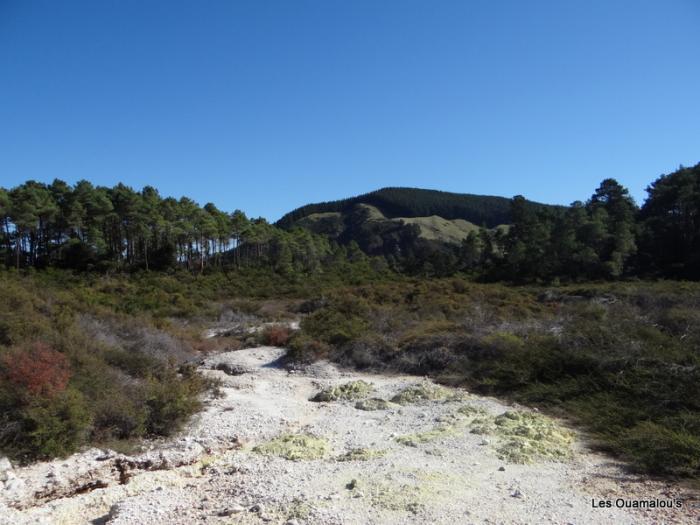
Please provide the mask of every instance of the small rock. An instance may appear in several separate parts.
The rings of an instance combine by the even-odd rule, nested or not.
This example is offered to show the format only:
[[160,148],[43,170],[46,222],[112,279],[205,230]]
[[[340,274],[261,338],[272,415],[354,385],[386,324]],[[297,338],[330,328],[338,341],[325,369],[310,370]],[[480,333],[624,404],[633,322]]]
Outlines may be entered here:
[[502,472],[506,470],[504,466],[500,466],[498,470]]
[[346,488],[349,490],[353,490],[357,487],[358,483],[356,479],[352,479],[349,483],[346,484]]
[[4,483],[5,487],[5,491],[8,493],[16,492],[21,490],[25,487],[25,482],[21,479],[14,476],[10,476]]
[[224,517],[229,516],[243,512],[246,509],[242,506],[237,504],[233,504],[235,505],[230,506],[225,509],[220,511],[217,515]]
[[285,525],[299,525],[299,521],[295,519],[291,519],[286,522]]
[[518,488],[511,493],[511,497],[518,498],[524,498],[524,495]]
[[265,510],[264,506],[261,504],[255,504],[257,505],[253,505],[249,510],[254,513],[263,514]]
[[1,458],[0,456],[0,471],[3,471],[12,470],[12,465],[10,461],[7,457],[2,456]]

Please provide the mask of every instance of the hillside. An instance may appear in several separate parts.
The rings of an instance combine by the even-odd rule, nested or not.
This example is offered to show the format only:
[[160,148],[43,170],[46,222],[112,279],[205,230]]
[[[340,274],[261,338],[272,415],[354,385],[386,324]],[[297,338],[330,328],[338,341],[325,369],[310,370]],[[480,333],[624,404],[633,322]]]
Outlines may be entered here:
[[[485,235],[490,239],[486,242],[498,250],[511,220],[511,200],[501,197],[451,193],[442,191],[408,188],[385,188],[364,195],[337,201],[305,205],[287,214],[275,224],[280,228],[293,231],[296,226],[345,245],[355,244],[368,255],[386,257],[394,267],[411,272],[445,273],[456,264],[465,266],[459,262],[462,244],[472,234],[472,242],[482,243]],[[523,203],[533,211],[560,208],[527,201]],[[482,237],[482,241],[474,241],[475,236]],[[395,261],[402,261],[397,267]]]
[[[479,228],[475,223],[462,219],[449,219],[436,215],[425,217],[404,217],[388,218],[376,207],[365,204],[356,204],[353,213],[357,216],[364,215],[363,221],[369,226],[394,230],[398,230],[408,225],[415,225],[417,237],[425,240],[458,245],[472,232],[478,232]],[[324,212],[322,213],[313,213],[298,220],[295,224],[314,233],[328,236],[335,239],[341,238],[346,231],[345,216],[340,212]]]
[[[460,219],[491,228],[510,222],[510,199],[504,197],[454,193],[441,191],[414,188],[388,187],[351,198],[335,201],[309,204],[296,209],[283,216],[276,224],[281,227],[289,228],[300,220],[314,214],[340,213],[345,215],[353,211],[357,204],[364,204],[374,206],[387,218],[409,218],[438,216],[448,220]],[[547,205],[531,203],[539,207]]]

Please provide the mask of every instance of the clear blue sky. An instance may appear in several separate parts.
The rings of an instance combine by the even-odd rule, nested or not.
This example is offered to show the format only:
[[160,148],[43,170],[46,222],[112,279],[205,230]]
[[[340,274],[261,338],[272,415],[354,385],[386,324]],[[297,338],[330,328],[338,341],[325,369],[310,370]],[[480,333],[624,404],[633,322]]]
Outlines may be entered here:
[[29,178],[48,182],[57,177],[72,183],[82,178],[107,186],[122,181],[138,189],[150,183],[171,196],[189,195],[202,204],[211,201],[226,210],[240,209],[275,220],[290,209],[309,202],[340,198],[387,186],[412,186],[509,197],[519,193],[542,202],[564,203],[587,198],[603,178],[616,177],[641,202],[647,184],[662,173],[700,161],[700,4],[699,0],[481,0],[315,0],[183,1],[173,0],[0,0],[0,186],[11,187]]

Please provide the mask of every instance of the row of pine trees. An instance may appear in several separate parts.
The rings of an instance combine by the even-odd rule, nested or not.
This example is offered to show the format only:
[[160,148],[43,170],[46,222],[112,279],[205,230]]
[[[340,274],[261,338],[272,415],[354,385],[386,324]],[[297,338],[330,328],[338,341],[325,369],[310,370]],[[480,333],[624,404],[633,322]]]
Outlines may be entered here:
[[72,187],[59,179],[50,184],[29,181],[10,190],[0,189],[1,252],[7,265],[18,268],[55,266],[79,269],[114,269],[137,268],[160,270],[181,265],[195,272],[225,265],[271,265],[283,274],[294,270],[314,272],[333,249],[327,239],[302,230],[287,232],[271,225],[263,219],[250,219],[241,211],[226,213],[210,203],[202,207],[189,198],[162,198],[155,188],[148,186],[139,192],[121,183],[111,188],[94,186],[84,179]]
[[525,282],[558,280],[613,279],[628,276],[645,276],[699,279],[700,275],[700,164],[662,176],[647,187],[648,197],[640,209],[625,188],[613,179],[605,179],[585,203],[577,201],[568,207],[535,206],[518,195],[510,201],[510,228],[482,229],[469,235],[460,246],[427,243],[411,225],[388,232],[364,231],[372,222],[363,222],[344,248],[325,237],[300,228],[280,229],[261,218],[249,219],[241,210],[226,213],[210,203],[202,207],[188,198],[164,198],[150,185],[138,192],[120,183],[112,188],[96,187],[85,180],[71,186],[59,180],[47,185],[32,180],[9,190],[0,188],[0,254],[6,265],[18,268],[56,266],[76,269],[117,270],[137,268],[159,270],[180,266],[197,272],[224,267],[266,266],[282,274],[318,272],[330,259],[358,260],[364,257],[356,241],[370,254],[383,255],[394,270],[439,277],[463,270],[490,279]]
[[464,241],[457,259],[463,269],[479,271],[492,278],[527,282],[557,280],[615,279],[626,276],[700,279],[700,164],[690,168],[682,167],[672,174],[661,176],[647,188],[648,198],[639,208],[626,189],[613,179],[605,179],[585,203],[578,201],[563,209],[532,207],[520,195],[511,201],[511,225],[507,234],[502,231],[483,231],[471,235]]

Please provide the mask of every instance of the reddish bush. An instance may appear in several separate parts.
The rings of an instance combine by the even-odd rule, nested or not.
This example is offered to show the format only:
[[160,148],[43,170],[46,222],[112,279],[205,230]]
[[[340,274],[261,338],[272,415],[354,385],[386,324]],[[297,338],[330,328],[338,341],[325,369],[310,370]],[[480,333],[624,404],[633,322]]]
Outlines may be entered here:
[[264,331],[263,336],[263,342],[268,345],[280,347],[286,346],[290,338],[291,333],[289,328],[285,326],[271,326]]
[[7,380],[32,395],[39,395],[47,397],[51,397],[65,390],[70,376],[70,370],[68,361],[65,355],[55,350],[45,343],[37,342],[30,346],[18,348],[2,358],[2,367]]

